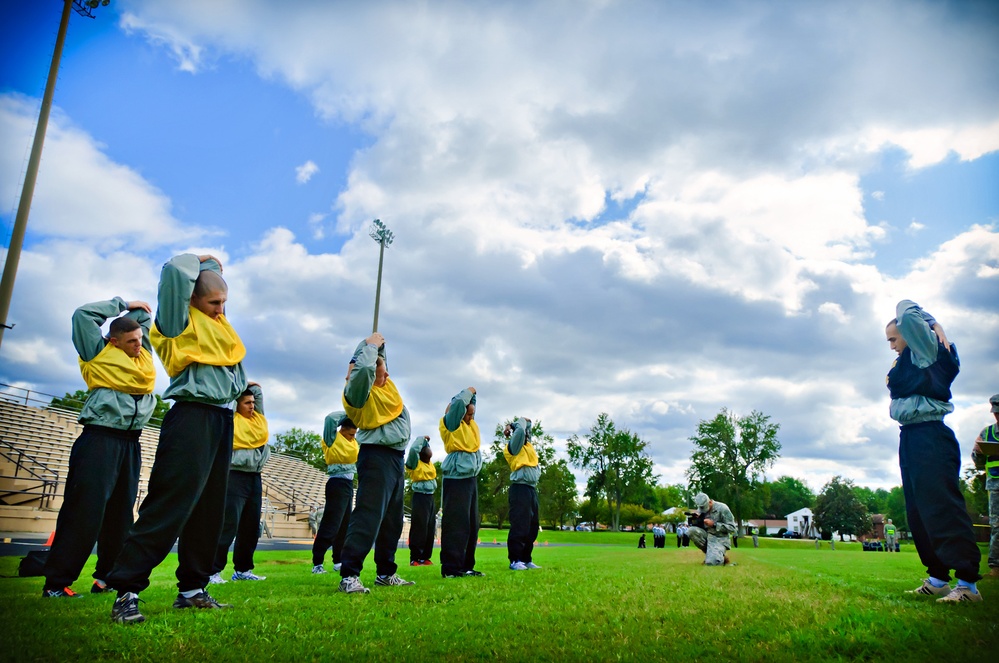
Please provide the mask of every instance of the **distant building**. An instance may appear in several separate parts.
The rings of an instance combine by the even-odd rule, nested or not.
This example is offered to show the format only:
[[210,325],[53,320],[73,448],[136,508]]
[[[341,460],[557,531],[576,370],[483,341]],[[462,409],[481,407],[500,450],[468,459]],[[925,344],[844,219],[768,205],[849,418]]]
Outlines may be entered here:
[[814,536],[818,529],[813,529],[814,523],[814,518],[812,510],[806,507],[798,510],[786,515],[787,526],[787,530],[795,532],[802,537],[809,538]]

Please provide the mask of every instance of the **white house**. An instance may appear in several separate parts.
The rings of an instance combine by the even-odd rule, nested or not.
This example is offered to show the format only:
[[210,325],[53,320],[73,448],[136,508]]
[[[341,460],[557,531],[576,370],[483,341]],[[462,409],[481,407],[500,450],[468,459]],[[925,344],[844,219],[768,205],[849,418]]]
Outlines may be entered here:
[[787,525],[787,530],[795,532],[804,537],[810,537],[813,533],[813,513],[811,509],[807,508],[803,508],[786,515]]

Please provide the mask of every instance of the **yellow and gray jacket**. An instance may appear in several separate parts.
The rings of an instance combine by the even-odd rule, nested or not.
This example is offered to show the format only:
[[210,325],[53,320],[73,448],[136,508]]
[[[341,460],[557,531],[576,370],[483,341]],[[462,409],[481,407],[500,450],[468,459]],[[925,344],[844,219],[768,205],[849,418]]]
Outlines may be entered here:
[[264,409],[262,389],[257,385],[251,385],[247,387],[254,396],[255,410],[252,417],[248,418],[234,411],[234,428],[233,449],[230,470],[259,474],[270,457],[270,449],[267,443],[269,436],[267,421],[264,414]]
[[348,416],[342,411],[335,411],[327,415],[325,419],[321,446],[327,467],[327,474],[329,478],[353,480],[356,472],[356,463],[359,447],[356,440],[349,440],[338,431],[341,422]]
[[358,427],[356,439],[359,444],[374,444],[401,451],[405,450],[410,440],[411,423],[408,410],[403,403],[391,378],[384,387],[374,387],[376,361],[378,356],[385,357],[384,347],[380,349],[362,341],[355,350],[354,359],[356,364],[348,379],[341,398],[346,412]]
[[444,417],[439,421],[439,431],[447,455],[441,465],[443,479],[464,479],[478,476],[482,465],[482,460],[480,448],[481,444],[479,429],[473,418],[469,424],[463,421],[468,404],[476,404],[476,395],[466,388],[452,398]]
[[504,448],[504,456],[511,469],[510,481],[514,484],[523,484],[536,487],[540,477],[539,458],[530,441],[530,426],[524,419],[518,418],[511,424],[512,430],[508,443]]
[[247,379],[241,362],[245,355],[245,348],[223,314],[219,320],[213,320],[190,305],[190,300],[198,276],[202,270],[211,270],[221,274],[221,266],[212,259],[202,263],[194,254],[184,254],[173,258],[163,266],[160,279],[155,324],[151,333],[151,341],[172,380],[163,397],[180,401],[191,401],[229,407],[247,388]]
[[79,357],[80,369],[90,392],[79,416],[79,423],[86,425],[97,425],[122,430],[140,430],[148,423],[157,402],[154,396],[155,370],[149,336],[151,320],[146,310],[136,309],[125,315],[135,320],[142,328],[142,350],[139,358],[131,358],[103,337],[101,329],[105,322],[127,310],[127,302],[119,296],[111,300],[87,304],[75,310],[72,321],[72,340]]
[[411,487],[414,493],[434,494],[437,488],[436,469],[432,463],[423,462],[420,458],[420,451],[429,445],[429,440],[422,436],[414,441],[410,447],[406,457],[405,463],[411,482]]

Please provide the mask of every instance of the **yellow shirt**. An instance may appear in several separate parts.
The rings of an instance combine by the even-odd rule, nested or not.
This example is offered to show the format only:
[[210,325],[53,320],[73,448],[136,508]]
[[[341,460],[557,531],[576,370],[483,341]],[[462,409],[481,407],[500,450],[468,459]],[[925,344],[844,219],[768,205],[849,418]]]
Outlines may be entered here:
[[245,358],[246,349],[238,335],[223,314],[215,320],[192,306],[189,311],[187,328],[178,336],[170,338],[164,336],[154,323],[150,333],[150,340],[170,378],[180,375],[187,366],[194,363],[215,366],[235,366]]
[[479,450],[481,442],[479,429],[475,420],[473,419],[468,422],[462,421],[458,428],[453,432],[448,430],[445,425],[444,418],[442,417],[439,424],[439,429],[441,438],[444,443],[446,453],[450,454],[455,451],[461,451],[473,453]]
[[365,403],[361,408],[352,407],[342,395],[342,401],[347,414],[360,430],[374,430],[398,418],[403,411],[403,401],[396,386],[389,377],[384,386],[373,386]]
[[530,443],[526,442],[522,447],[519,453],[515,456],[510,453],[505,445],[503,449],[504,455],[510,467],[512,473],[523,467],[537,467],[539,463],[538,455]]
[[345,437],[338,431],[332,445],[327,447],[325,440],[321,443],[325,461],[329,465],[348,465],[356,463],[359,449],[359,444],[354,440],[350,440]]
[[255,411],[252,416],[248,418],[238,413],[234,413],[234,426],[233,449],[255,449],[265,445],[269,437],[268,425],[265,417],[259,412]]
[[79,359],[80,370],[88,389],[106,388],[132,395],[152,394],[155,384],[155,369],[151,355],[145,348],[141,348],[139,357],[135,358],[131,357],[118,347],[108,343],[98,355],[88,362]]

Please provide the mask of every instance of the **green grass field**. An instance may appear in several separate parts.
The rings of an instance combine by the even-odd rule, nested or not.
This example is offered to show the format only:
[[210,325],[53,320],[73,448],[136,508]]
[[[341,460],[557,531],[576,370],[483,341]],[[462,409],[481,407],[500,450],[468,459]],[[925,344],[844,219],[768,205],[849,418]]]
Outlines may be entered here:
[[[543,570],[513,573],[506,568],[505,547],[491,545],[493,537],[502,542],[506,532],[483,530],[478,567],[487,577],[442,580],[438,567],[400,567],[400,574],[418,583],[412,587],[376,588],[372,560],[361,575],[372,594],[346,596],[335,591],[338,575],[312,576],[309,551],[258,553],[256,572],[269,579],[212,587],[211,594],[235,607],[225,611],[173,610],[175,555],[156,569],[141,608],[148,621],[127,627],[109,622],[113,596],[85,594],[81,599],[41,599],[41,578],[0,578],[1,661],[171,660],[226,661],[297,660],[479,660],[876,660],[942,661],[989,660],[999,649],[999,581],[990,578],[979,583],[986,602],[972,605],[940,605],[903,594],[920,584],[922,569],[910,545],[902,554],[862,553],[857,545],[837,544],[837,551],[815,550],[812,542],[761,539],[760,550],[745,545],[732,553],[734,568],[703,567],[701,554],[693,549],[637,550],[635,534],[545,532],[540,541],[591,545],[539,545],[534,558]],[[14,575],[18,558],[0,558],[0,575]],[[75,588],[87,592],[94,558]],[[408,562],[408,553],[401,549],[397,559]]]

